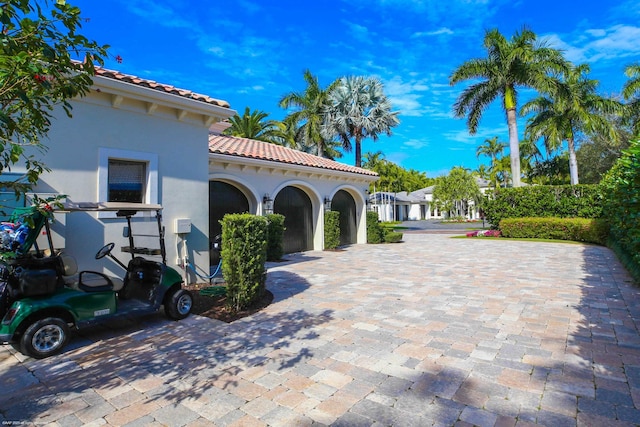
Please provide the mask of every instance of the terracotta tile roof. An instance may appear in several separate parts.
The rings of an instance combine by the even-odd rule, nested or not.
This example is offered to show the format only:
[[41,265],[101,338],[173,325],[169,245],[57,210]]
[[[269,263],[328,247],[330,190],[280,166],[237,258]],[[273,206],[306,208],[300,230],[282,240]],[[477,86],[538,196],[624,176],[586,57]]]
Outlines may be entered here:
[[348,165],[317,156],[274,144],[250,139],[220,135],[210,135],[209,140],[209,149],[211,153],[222,154],[283,163],[352,173],[371,176],[377,176],[377,173],[369,170]]
[[172,94],[221,107],[226,108],[230,108],[230,104],[226,101],[217,99],[204,95],[193,92],[188,90],[177,88],[171,85],[163,84],[150,80],[131,75],[125,74],[118,71],[106,69],[99,67],[95,67],[96,75],[112,79],[145,87],[163,92]]

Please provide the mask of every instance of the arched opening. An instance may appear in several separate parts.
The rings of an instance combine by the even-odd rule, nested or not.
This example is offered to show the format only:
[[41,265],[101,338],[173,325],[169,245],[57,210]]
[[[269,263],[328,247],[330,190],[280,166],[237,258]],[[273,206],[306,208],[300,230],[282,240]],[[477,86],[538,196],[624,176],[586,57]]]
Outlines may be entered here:
[[[209,229],[210,247],[216,236],[221,234],[221,225],[219,221],[227,214],[232,213],[242,213],[249,212],[249,203],[247,198],[241,190],[231,184],[220,181],[209,181]],[[210,255],[211,265],[217,265],[219,261],[219,252],[211,250]]]
[[356,204],[354,199],[347,191],[339,190],[334,196],[331,203],[331,210],[339,212],[340,240],[340,245],[356,244],[357,238],[356,215]]
[[302,252],[313,249],[313,219],[312,204],[310,198],[305,192],[298,188],[289,186],[281,190],[277,195],[274,201],[274,213],[280,214],[285,217],[284,223],[285,229],[283,239],[283,245],[284,253]]

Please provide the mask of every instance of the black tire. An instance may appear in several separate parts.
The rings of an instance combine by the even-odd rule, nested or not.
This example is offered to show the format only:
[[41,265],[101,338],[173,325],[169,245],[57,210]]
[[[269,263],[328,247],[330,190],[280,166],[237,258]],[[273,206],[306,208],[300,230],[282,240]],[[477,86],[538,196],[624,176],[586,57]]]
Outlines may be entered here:
[[68,340],[70,331],[66,322],[59,318],[49,317],[37,321],[28,326],[20,340],[20,348],[22,353],[37,359],[45,358],[57,354],[62,351]]
[[165,313],[168,318],[174,320],[180,320],[186,318],[190,313],[193,306],[193,298],[190,292],[184,289],[177,289],[166,296],[165,301]]

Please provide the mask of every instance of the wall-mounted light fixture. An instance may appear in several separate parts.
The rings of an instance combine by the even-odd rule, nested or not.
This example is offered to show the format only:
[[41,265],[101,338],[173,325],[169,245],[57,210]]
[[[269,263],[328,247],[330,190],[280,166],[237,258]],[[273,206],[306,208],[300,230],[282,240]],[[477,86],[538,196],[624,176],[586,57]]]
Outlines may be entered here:
[[264,215],[273,214],[273,208],[274,206],[273,199],[271,199],[268,193],[264,195],[263,200],[263,213]]
[[329,197],[325,197],[324,202],[324,207],[325,211],[329,211],[331,210],[331,206],[332,202],[330,198]]

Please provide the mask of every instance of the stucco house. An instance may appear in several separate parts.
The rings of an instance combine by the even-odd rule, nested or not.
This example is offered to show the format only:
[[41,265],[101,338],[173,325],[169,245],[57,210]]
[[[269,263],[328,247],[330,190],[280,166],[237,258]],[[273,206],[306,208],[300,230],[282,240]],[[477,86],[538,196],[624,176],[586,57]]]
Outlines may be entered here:
[[324,249],[324,210],[340,211],[341,244],[366,244],[366,191],[370,183],[377,180],[377,174],[372,171],[344,164],[296,150],[260,141],[226,136],[214,133],[209,138],[209,162],[211,229],[213,235],[219,233],[220,227],[218,222],[226,212],[248,212],[257,214],[278,213],[285,216],[284,253]]
[[[378,192],[374,193],[369,196],[369,203],[372,209],[378,213],[379,220],[384,221],[404,221],[438,219],[445,219],[449,213],[439,211],[433,202],[433,192],[434,186],[430,186],[410,193],[404,192],[393,193],[389,192]],[[481,218],[480,208],[471,201],[468,208],[459,212],[459,215],[469,220],[476,220]],[[489,181],[481,178],[475,178],[482,195],[491,187]]]
[[[371,181],[378,178],[375,173],[270,144],[218,135],[226,120],[237,113],[225,101],[111,70],[99,68],[91,92],[82,98],[72,100],[72,118],[57,109],[47,140],[42,142],[49,148],[42,160],[52,171],[43,175],[33,192],[39,195],[64,194],[73,202],[135,201],[162,204],[168,264],[178,268],[186,257],[201,276],[210,272],[210,242],[218,231],[220,215],[227,212],[245,212],[260,214],[271,211],[288,215],[287,252],[323,249],[325,206],[341,210],[349,217],[344,243],[366,243],[365,190]],[[82,267],[119,275],[123,273],[117,264],[107,259],[95,260],[94,255],[103,242],[114,242],[117,248],[126,245],[126,222],[108,213],[75,213],[58,216],[53,228],[54,239],[58,245],[77,258]],[[183,270],[187,282],[201,281],[192,269]],[[153,226],[150,218],[139,217],[137,221]],[[181,226],[189,224],[188,233]],[[242,207],[237,202],[244,197]],[[116,250],[114,254],[126,258]]]

